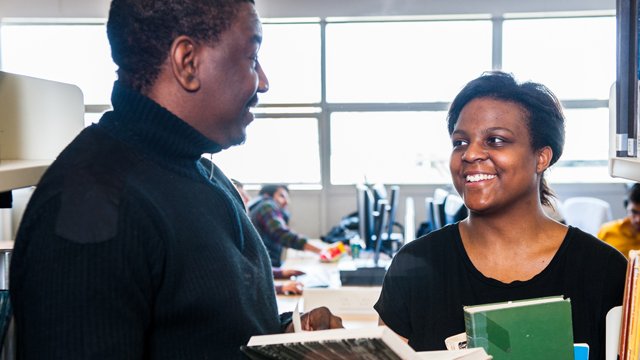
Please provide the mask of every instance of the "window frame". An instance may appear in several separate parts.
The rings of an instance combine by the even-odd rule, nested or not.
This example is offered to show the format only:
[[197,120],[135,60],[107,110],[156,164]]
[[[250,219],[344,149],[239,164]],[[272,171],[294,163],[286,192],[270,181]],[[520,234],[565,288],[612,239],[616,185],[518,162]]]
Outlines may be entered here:
[[[391,22],[396,21],[412,21],[485,20],[489,18],[492,24],[492,57],[491,64],[493,69],[502,69],[502,52],[503,24],[505,19],[552,18],[615,17],[615,12],[605,10],[596,12],[579,12],[522,14],[479,14],[475,15],[461,14],[443,16],[401,17],[385,17],[367,18],[363,17],[339,18],[270,19],[265,17],[262,21],[267,24],[320,23],[320,101],[316,103],[285,103],[261,104],[255,111],[256,120],[268,118],[313,117],[318,119],[318,132],[320,167],[320,184],[293,184],[293,188],[299,185],[303,188],[325,188],[344,187],[344,185],[335,185],[331,183],[330,156],[331,152],[330,125],[331,113],[336,112],[407,111],[447,111],[450,102],[386,103],[327,103],[326,45],[326,25],[338,21],[356,22],[371,21]],[[7,24],[44,25],[106,25],[106,19],[22,19],[0,18],[0,27]],[[587,99],[565,100],[560,99],[564,109],[578,109],[609,108],[609,99]],[[94,104],[86,103],[85,113],[95,115],[111,109],[111,104]],[[426,182],[408,185],[430,185],[434,183]],[[618,182],[613,177],[606,182]],[[572,183],[582,182],[573,178]],[[0,53],[3,48],[0,43]]]

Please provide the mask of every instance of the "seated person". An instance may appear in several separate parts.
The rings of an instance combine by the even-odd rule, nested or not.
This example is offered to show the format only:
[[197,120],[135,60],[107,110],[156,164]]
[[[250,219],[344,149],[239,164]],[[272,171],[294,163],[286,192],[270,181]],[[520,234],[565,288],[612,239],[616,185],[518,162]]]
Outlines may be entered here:
[[235,179],[231,178],[231,181],[238,192],[245,206],[246,207],[247,207],[251,197],[250,196],[248,192],[244,189],[244,184],[241,182]]
[[[303,290],[303,285],[300,281],[290,280],[292,276],[299,276],[305,274],[303,271],[292,269],[282,269],[273,267],[272,271],[274,279],[283,280],[281,279],[288,280],[279,284],[275,284],[275,290],[277,295],[301,295]],[[250,200],[250,196],[244,188],[244,183],[232,178],[231,181],[241,197],[246,208]],[[201,162],[205,163],[209,160],[202,158]]]
[[600,239],[611,245],[627,256],[632,249],[640,249],[640,184],[636,183],[628,190],[624,204],[627,211],[627,216],[621,219],[614,220],[610,222],[603,224],[597,235]]
[[280,284],[275,285],[276,294],[281,295],[301,295],[303,291],[303,285],[300,281],[291,280],[292,277],[304,275],[305,273],[299,270],[291,269],[283,269],[274,267],[272,270],[274,279],[283,279],[287,280]]
[[249,214],[252,222],[260,234],[270,256],[273,267],[280,267],[284,248],[292,248],[298,250],[304,250],[319,254],[323,250],[309,243],[307,238],[295,232],[288,227],[289,213],[287,208],[289,201],[289,194],[288,187],[283,184],[275,184],[271,185],[264,185],[259,192],[259,197],[251,201],[249,205]]
[[448,113],[448,129],[453,147],[450,162],[452,182],[469,210],[469,216],[457,223],[448,225],[405,245],[394,257],[386,275],[380,297],[374,307],[383,323],[404,338],[417,351],[445,349],[445,338],[465,331],[463,306],[560,295],[571,299],[574,342],[589,344],[591,359],[605,359],[605,318],[609,309],[622,304],[627,264],[626,259],[616,250],[577,228],[561,224],[546,215],[541,205],[549,203],[552,193],[543,177],[545,170],[557,161],[562,153],[564,142],[564,118],[559,101],[545,86],[531,82],[517,83],[511,75],[500,72],[489,72],[467,84],[455,98]]

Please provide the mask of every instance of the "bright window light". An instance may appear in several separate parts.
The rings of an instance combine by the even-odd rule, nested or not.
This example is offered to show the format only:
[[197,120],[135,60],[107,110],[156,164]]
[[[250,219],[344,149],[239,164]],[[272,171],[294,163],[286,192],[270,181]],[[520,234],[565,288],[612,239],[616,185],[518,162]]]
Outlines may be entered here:
[[519,80],[532,80],[545,84],[562,100],[578,99],[608,99],[610,88],[616,78],[616,20],[614,16],[606,17],[531,19],[505,20],[503,26],[503,70],[514,73]]
[[74,84],[80,87],[83,93],[85,104],[110,104],[110,97],[113,84],[116,78],[116,66],[112,61],[104,24],[88,25],[70,25],[50,24],[40,25],[12,24],[8,23],[1,26],[0,31],[1,56],[0,61],[3,71],[16,73],[45,79]]
[[265,104],[274,103],[287,103],[291,104],[308,103],[319,103],[321,94],[321,83],[320,26],[317,22],[309,24],[263,24],[263,42],[259,54],[260,62],[266,74],[270,84],[270,88],[268,92],[260,96],[261,102]]
[[446,124],[446,112],[338,112],[331,115],[331,184],[349,184],[366,182],[373,183],[394,183],[399,184],[422,183],[450,183],[449,160],[452,147]]
[[247,139],[245,144],[222,151],[213,155],[213,160],[226,175],[244,183],[279,183],[320,184],[320,167],[318,133],[318,123],[316,118],[259,118],[247,127]]
[[376,22],[368,23],[342,23],[328,24],[326,29],[327,55],[327,102],[391,102],[395,103],[416,102],[450,101],[466,82],[491,69],[492,39],[492,26],[489,20],[471,21]]

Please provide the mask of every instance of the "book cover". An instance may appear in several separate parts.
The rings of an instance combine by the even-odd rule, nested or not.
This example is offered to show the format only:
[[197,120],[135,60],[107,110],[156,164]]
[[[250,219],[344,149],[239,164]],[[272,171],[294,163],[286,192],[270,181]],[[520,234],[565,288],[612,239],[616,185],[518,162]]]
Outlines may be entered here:
[[574,354],[573,335],[570,300],[559,296],[489,304],[469,306],[464,307],[465,326],[469,348],[482,347],[494,360],[515,359],[521,360],[536,359],[573,359]]
[[336,329],[313,331],[308,331],[280,334],[253,336],[246,345],[240,348],[249,358],[256,360],[332,359],[375,360],[414,360],[425,359],[452,360],[456,359],[465,360],[488,360],[492,358],[482,349],[473,349],[452,351],[416,352],[396,334],[386,326],[351,329]]

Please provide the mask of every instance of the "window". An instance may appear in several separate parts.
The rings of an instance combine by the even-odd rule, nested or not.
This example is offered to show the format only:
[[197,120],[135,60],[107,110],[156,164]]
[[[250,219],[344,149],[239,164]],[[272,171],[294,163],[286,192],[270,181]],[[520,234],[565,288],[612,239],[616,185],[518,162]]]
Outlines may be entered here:
[[470,79],[491,68],[491,21],[429,21],[328,23],[326,33],[327,73],[327,101],[331,103],[355,103],[362,102],[373,103],[398,102],[402,103],[419,102],[450,101],[460,88]]
[[314,23],[292,24],[263,24],[263,42],[259,54],[260,62],[270,82],[270,88],[268,92],[261,95],[261,104],[286,103],[302,104],[307,103],[319,103],[321,99],[321,80],[320,25],[318,21]]
[[449,158],[452,147],[447,130],[446,112],[334,112],[331,117],[331,144],[332,148],[331,165],[331,184],[351,184],[360,182],[408,184],[415,183],[450,183]]
[[546,84],[561,100],[592,99],[608,99],[610,86],[615,82],[616,73],[616,26],[615,17],[596,17],[541,19],[525,19],[505,20],[503,27],[503,70],[515,73],[520,80],[532,80]]
[[86,104],[110,104],[110,96],[113,84],[116,78],[116,66],[111,60],[110,49],[106,35],[106,29],[103,23],[91,24],[36,24],[2,23],[0,29],[0,35],[1,53],[0,62],[3,71],[17,73],[57,81],[74,84],[80,87],[83,93]]
[[247,129],[247,140],[244,145],[231,148],[213,155],[213,160],[227,176],[234,178],[244,183],[280,183],[284,182],[302,184],[320,184],[320,169],[318,131],[318,123],[316,118],[257,118]]
[[[553,182],[614,181],[607,174],[608,144],[603,135],[608,133],[608,95],[615,78],[615,16],[549,15],[497,14],[413,18],[263,19],[264,40],[259,57],[270,83],[270,91],[260,95],[260,107],[256,109],[256,120],[249,126],[246,144],[215,154],[214,159],[227,174],[249,184],[279,182],[315,187],[323,185],[346,185],[364,181],[405,184],[450,183],[448,164],[451,147],[445,124],[446,110],[456,94],[468,81],[493,68],[513,72],[520,81],[533,80],[547,85],[563,102],[567,119],[567,138],[563,157],[551,170],[548,179]],[[109,108],[112,84],[116,77],[116,66],[112,63],[103,19],[78,21],[56,20],[19,20],[3,19],[0,23],[0,66],[1,70],[77,84],[85,95],[87,125],[98,120],[102,111]]]

